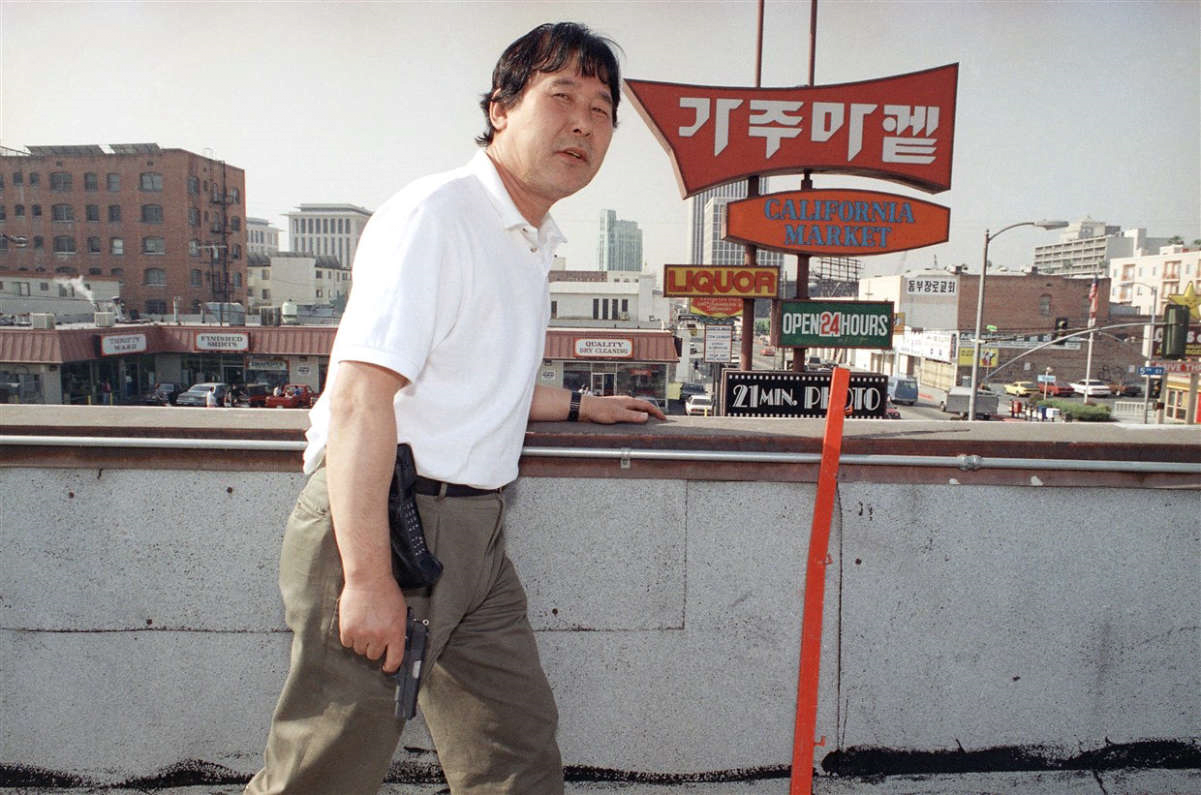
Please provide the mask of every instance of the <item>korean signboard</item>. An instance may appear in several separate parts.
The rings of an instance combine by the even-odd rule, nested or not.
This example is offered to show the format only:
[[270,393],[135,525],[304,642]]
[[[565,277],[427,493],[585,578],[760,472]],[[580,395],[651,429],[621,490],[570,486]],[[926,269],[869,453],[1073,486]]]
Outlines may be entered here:
[[[831,373],[796,373],[789,371],[739,371],[727,370],[723,375],[723,402],[726,416],[759,417],[825,417],[829,402]],[[851,417],[883,417],[887,402],[887,376],[875,373],[851,373],[846,402]]]
[[925,276],[917,276],[905,279],[905,290],[907,295],[914,296],[945,296],[949,297],[957,295],[958,279],[951,277]]
[[100,336],[99,351],[101,356],[108,356],[141,353],[147,351],[147,339],[145,333],[136,333],[132,334],[112,334]]
[[775,250],[830,255],[866,255],[902,251],[944,242],[948,239],[950,210],[946,207],[902,196],[863,190],[811,190],[777,193],[728,203],[724,238],[729,241],[752,244]]
[[574,340],[574,353],[577,358],[632,358],[634,354],[632,338],[591,338],[581,337]]
[[732,326],[727,325],[707,324],[705,328],[704,347],[704,361],[708,363],[728,363],[732,361]]
[[753,175],[810,171],[862,175],[898,181],[932,193],[950,189],[958,67],[957,63],[924,71],[853,83],[809,87],[757,88],[700,86],[631,79],[624,81],[627,95],[671,157],[683,197],[691,196],[706,188]]
[[776,298],[778,293],[778,269],[771,267],[748,266],[664,265],[664,297]]
[[245,352],[249,350],[249,332],[195,332],[194,347],[195,351],[216,352]]
[[838,347],[891,349],[892,345],[893,325],[893,302],[879,302],[825,301],[784,301],[782,304],[779,343],[783,347]]

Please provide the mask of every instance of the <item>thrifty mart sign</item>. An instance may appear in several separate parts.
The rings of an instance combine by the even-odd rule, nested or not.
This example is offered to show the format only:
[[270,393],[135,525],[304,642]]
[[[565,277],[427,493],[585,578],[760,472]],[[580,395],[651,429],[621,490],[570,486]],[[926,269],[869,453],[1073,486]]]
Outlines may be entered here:
[[779,344],[785,347],[834,347],[890,349],[892,345],[893,302],[805,301],[784,301],[782,305]]
[[899,195],[859,190],[813,190],[789,192],[755,197],[728,204],[724,239],[783,251],[852,256],[901,251],[944,242],[949,236],[949,208]]
[[776,268],[751,266],[664,265],[664,297],[720,297],[743,298],[775,298],[778,294],[778,272]]

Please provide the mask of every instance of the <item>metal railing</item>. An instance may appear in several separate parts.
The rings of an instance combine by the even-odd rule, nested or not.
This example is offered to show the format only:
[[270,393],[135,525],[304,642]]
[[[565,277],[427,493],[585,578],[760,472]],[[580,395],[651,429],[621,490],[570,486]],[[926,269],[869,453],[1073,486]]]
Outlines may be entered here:
[[[990,457],[970,454],[931,456],[878,454],[843,454],[839,459],[841,465],[862,466],[952,468],[968,471],[987,469],[1012,469],[1187,474],[1201,475],[1201,463],[1189,462]],[[808,453],[665,449],[526,446],[522,456],[618,461],[624,469],[633,460],[659,461],[737,463],[819,464],[822,457],[820,453]],[[297,452],[303,451],[306,443],[301,441],[239,439],[122,437],[23,435],[0,435],[0,445],[111,448],[142,448],[172,450],[227,450]]]

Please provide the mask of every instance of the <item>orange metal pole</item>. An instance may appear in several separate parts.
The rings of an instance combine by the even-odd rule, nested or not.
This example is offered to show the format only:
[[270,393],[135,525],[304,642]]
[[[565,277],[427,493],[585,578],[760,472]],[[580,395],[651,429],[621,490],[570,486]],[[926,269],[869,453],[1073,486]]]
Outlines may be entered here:
[[832,370],[824,441],[818,479],[807,562],[802,625],[796,717],[790,787],[790,795],[811,795],[812,788],[814,748],[825,744],[825,737],[816,740],[816,728],[826,567],[829,562],[828,553],[830,531],[835,495],[849,380],[849,370],[837,366]]

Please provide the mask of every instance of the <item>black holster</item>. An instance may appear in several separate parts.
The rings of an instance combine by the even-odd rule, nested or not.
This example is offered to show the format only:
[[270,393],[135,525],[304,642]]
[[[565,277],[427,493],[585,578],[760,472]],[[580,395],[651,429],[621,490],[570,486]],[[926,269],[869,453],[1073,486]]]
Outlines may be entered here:
[[411,448],[407,443],[398,445],[393,478],[390,486],[388,502],[393,570],[395,578],[402,589],[434,586],[442,572],[443,566],[427,548],[422,523],[416,506],[414,486],[418,477]]

